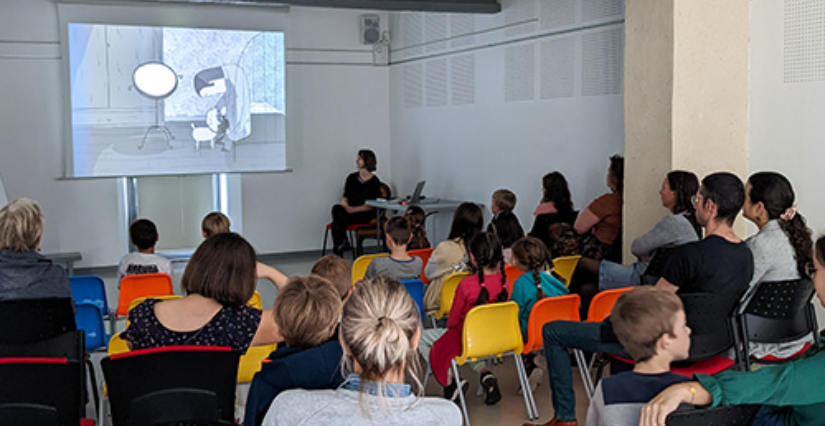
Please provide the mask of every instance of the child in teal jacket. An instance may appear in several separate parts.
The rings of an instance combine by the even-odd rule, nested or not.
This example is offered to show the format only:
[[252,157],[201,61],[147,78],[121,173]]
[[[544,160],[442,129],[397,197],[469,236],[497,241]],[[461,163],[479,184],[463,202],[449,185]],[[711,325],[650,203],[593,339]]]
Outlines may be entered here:
[[512,291],[511,300],[517,303],[519,307],[519,321],[523,340],[527,341],[527,330],[530,313],[535,303],[545,297],[565,295],[570,292],[562,281],[551,273],[546,271],[547,267],[552,267],[552,260],[549,252],[543,242],[536,238],[527,236],[518,240],[512,245],[512,254],[513,264],[520,270],[525,272],[515,281]]

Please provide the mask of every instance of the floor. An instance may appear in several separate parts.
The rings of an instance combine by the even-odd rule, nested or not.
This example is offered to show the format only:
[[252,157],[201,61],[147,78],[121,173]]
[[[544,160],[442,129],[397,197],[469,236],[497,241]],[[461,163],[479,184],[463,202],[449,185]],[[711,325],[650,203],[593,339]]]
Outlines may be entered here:
[[[461,367],[461,376],[469,380],[471,386],[467,393],[468,410],[472,424],[476,426],[492,426],[497,425],[518,426],[528,421],[523,397],[518,394],[519,383],[514,362],[511,357],[500,364],[491,368],[498,378],[503,398],[496,406],[486,406],[482,398],[476,395],[479,386],[477,374],[468,366]],[[318,257],[319,253],[297,254],[262,256],[261,261],[275,267],[290,276],[307,274]],[[90,273],[101,276],[107,284],[107,295],[110,306],[117,306],[117,280],[115,268],[97,268],[92,270],[77,270],[78,275]],[[534,395],[539,412],[541,422],[546,422],[553,416],[546,372]],[[577,400],[577,417],[582,423],[585,418],[587,402],[578,372],[574,368],[573,377]],[[277,291],[273,285],[265,280],[259,280],[257,290],[261,293],[264,307],[272,306]],[[186,263],[178,261],[173,263],[173,281],[176,293],[181,293],[180,282]],[[426,396],[441,396],[442,390],[435,380],[430,378],[426,390]],[[92,355],[96,367],[98,380],[102,380],[102,374],[99,370],[99,361],[106,355],[100,352]],[[94,406],[90,403],[88,409],[88,416],[94,416]],[[122,330],[125,324],[122,320],[118,325],[118,331]]]

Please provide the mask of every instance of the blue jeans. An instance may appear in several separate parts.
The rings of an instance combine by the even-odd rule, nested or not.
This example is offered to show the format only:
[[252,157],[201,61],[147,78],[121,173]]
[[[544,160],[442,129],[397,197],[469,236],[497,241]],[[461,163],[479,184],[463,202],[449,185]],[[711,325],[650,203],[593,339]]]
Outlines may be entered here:
[[544,325],[543,330],[544,347],[548,370],[555,417],[561,421],[576,421],[576,403],[572,380],[572,370],[567,348],[574,348],[593,353],[605,353],[628,357],[620,343],[602,342],[602,328],[605,323],[595,323],[564,321],[555,321]]
[[601,262],[599,273],[599,291],[631,286],[639,286],[641,283],[641,277],[642,273],[640,264],[637,262],[632,264],[626,265],[616,263],[605,260]]

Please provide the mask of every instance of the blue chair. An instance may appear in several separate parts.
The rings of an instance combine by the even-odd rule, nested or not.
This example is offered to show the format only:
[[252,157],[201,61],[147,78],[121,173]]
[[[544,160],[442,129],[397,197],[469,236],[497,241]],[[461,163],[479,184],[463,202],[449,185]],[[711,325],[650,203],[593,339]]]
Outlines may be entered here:
[[423,299],[425,290],[425,285],[422,280],[418,279],[414,279],[412,280],[405,280],[401,281],[401,282],[415,301],[419,309],[420,317],[423,322],[425,316],[424,303]]
[[103,315],[99,307],[95,304],[83,302],[78,302],[75,306],[75,319],[77,324],[77,328],[84,331],[85,335],[85,349],[90,352],[100,349],[107,349],[109,338],[105,331]]
[[71,292],[73,300],[77,303],[89,303],[98,306],[104,318],[110,320],[111,324],[111,332],[115,332],[115,319],[113,313],[108,306],[104,280],[100,277],[95,275],[85,275],[83,276],[74,276],[70,277]]

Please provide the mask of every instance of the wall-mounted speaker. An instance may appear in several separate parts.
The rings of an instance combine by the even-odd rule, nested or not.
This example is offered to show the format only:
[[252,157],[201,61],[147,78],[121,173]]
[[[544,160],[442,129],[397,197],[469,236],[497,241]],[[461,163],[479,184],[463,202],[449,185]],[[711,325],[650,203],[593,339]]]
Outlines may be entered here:
[[376,44],[380,39],[380,15],[368,14],[360,16],[360,25],[361,43],[371,45]]

